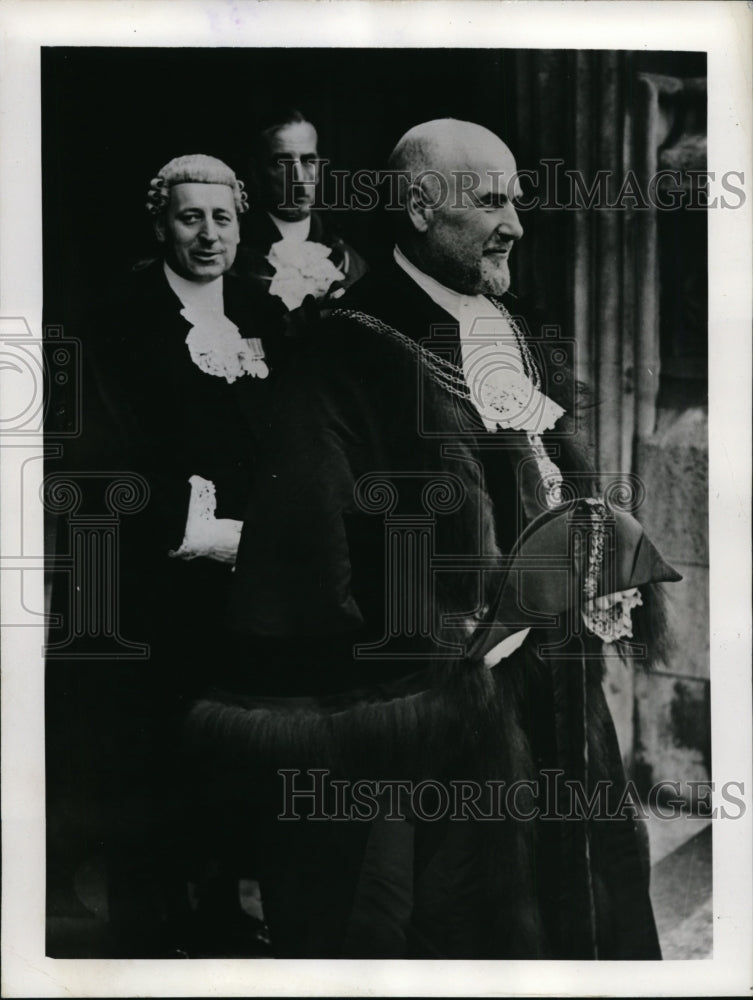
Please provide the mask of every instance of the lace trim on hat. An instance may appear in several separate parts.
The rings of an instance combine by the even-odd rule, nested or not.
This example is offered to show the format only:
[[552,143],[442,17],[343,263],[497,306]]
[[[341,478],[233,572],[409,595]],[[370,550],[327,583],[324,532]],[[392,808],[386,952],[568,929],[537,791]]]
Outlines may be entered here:
[[633,589],[586,601],[581,615],[588,629],[608,644],[623,638],[632,638],[632,629],[631,612],[634,607],[641,606],[643,602],[638,587]]

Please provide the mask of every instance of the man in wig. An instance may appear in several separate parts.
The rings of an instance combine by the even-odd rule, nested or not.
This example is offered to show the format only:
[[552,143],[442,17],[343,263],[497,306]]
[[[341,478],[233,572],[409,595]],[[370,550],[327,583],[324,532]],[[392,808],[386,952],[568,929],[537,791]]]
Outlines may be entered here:
[[603,491],[580,441],[576,389],[562,362],[562,344],[538,343],[505,306],[510,256],[524,232],[515,208],[516,164],[510,149],[493,133],[474,123],[446,119],[417,125],[398,142],[389,164],[403,184],[392,263],[357,282],[286,367],[267,413],[268,426],[239,550],[230,608],[253,653],[190,711],[188,743],[204,771],[219,829],[234,829],[258,878],[275,954],[290,957],[525,959],[648,959],[660,957],[648,889],[648,860],[627,790],[615,731],[602,689],[604,649],[652,658],[661,652],[659,582],[677,579],[631,515]]
[[231,658],[232,640],[225,623],[226,606],[252,475],[255,437],[259,431],[256,400],[275,376],[274,345],[266,337],[265,298],[256,299],[229,273],[239,244],[239,217],[248,207],[243,185],[226,164],[210,155],[196,154],[172,158],[151,180],[146,197],[159,255],[131,272],[92,315],[81,336],[84,367],[81,436],[66,446],[61,466],[48,463],[49,495],[54,498],[56,481],[72,482],[83,498],[75,516],[118,518],[117,537],[106,569],[97,565],[98,549],[77,552],[71,542],[74,520],[61,517],[57,555],[84,559],[71,576],[56,574],[53,604],[61,624],[49,633],[47,681],[48,812],[50,900],[64,893],[78,866],[104,847],[108,920],[105,953],[133,958],[165,955],[184,941],[174,920],[186,908],[187,844],[195,846],[198,823],[182,816],[183,779],[178,767],[179,721],[187,699],[202,688],[216,658]]

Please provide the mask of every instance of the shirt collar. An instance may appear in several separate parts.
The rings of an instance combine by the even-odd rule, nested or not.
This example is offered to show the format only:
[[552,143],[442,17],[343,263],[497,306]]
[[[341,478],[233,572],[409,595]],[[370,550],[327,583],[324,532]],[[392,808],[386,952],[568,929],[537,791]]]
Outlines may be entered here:
[[455,319],[460,322],[462,303],[466,297],[443,285],[414,265],[404,254],[396,244],[393,252],[393,256],[396,263],[436,304]]
[[294,241],[303,242],[307,240],[309,236],[311,227],[311,216],[309,215],[302,219],[293,221],[280,219],[271,213],[267,213],[269,217],[280,233],[282,238]]
[[164,261],[163,266],[166,280],[185,308],[196,309],[203,311],[224,312],[223,289],[222,275],[206,283],[190,281],[179,275]]
[[395,245],[393,255],[396,263],[436,304],[455,319],[459,326],[459,336],[461,343],[471,336],[478,337],[489,337],[493,340],[505,339],[514,341],[514,335],[506,319],[495,304],[485,296],[479,294],[469,295],[457,292],[445,286],[421,270],[406,257],[399,247]]

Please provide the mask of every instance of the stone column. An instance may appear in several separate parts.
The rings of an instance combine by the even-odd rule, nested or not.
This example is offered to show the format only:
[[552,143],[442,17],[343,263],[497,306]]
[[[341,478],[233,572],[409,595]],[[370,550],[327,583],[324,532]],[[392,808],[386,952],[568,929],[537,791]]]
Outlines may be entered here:
[[[666,558],[684,575],[684,581],[669,588],[669,611],[677,646],[665,665],[651,674],[635,670],[634,771],[644,789],[659,780],[708,780],[710,772],[708,517],[707,294],[706,211],[695,206],[660,210],[653,206],[642,218],[637,232],[640,251],[637,289],[639,310],[636,436],[635,468],[646,484],[647,501],[642,517],[648,533],[657,540]],[[687,171],[706,170],[706,81],[642,73],[638,78],[639,112],[635,121],[643,130],[636,137],[644,181],[662,171],[679,171],[680,185],[670,174],[657,189],[668,206],[673,189],[686,205],[699,204]],[[650,366],[651,378],[643,377]]]

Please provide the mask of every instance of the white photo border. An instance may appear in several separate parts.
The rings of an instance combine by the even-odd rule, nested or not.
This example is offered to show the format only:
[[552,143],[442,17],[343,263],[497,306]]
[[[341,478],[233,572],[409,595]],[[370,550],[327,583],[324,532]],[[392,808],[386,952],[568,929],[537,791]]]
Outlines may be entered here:
[[[40,58],[42,46],[287,47],[603,48],[708,52],[708,170],[743,170],[746,199],[738,211],[709,211],[711,676],[713,778],[718,788],[726,781],[743,782],[746,811],[740,820],[714,822],[713,862],[714,958],[679,962],[422,962],[226,960],[59,960],[44,956],[45,871],[42,629],[32,624],[2,629],[2,993],[3,997],[451,995],[711,996],[747,994],[753,982],[753,824],[751,758],[751,276],[753,272],[753,150],[750,82],[753,45],[753,4],[736,2],[531,0],[441,0],[276,0],[141,0],[137,3],[90,0],[3,0],[0,11],[0,338],[22,321],[37,341],[42,332],[42,247]],[[0,421],[0,608],[14,601],[18,566],[30,566],[43,550],[42,508],[37,495],[42,476],[41,435],[17,446]],[[4,414],[16,412],[29,390],[19,373],[0,369],[0,405]],[[42,572],[35,572],[21,598],[30,609],[43,606]]]

